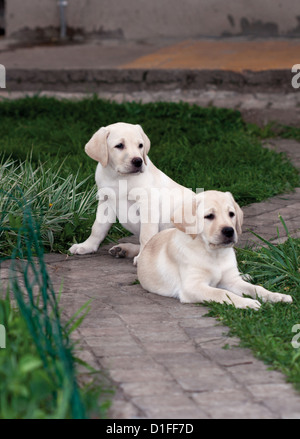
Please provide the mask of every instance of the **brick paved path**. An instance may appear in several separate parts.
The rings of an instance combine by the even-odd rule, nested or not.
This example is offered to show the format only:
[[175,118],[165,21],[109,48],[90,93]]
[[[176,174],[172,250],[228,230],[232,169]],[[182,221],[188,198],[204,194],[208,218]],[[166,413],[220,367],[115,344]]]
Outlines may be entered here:
[[[215,319],[203,316],[209,311],[206,307],[189,304],[180,304],[177,300],[147,293],[135,282],[137,278],[135,268],[130,260],[114,259],[106,253],[110,246],[105,246],[95,255],[65,257],[65,255],[47,255],[48,267],[57,291],[63,278],[64,284],[61,304],[69,316],[90,298],[94,298],[92,308],[77,334],[83,347],[82,357],[97,368],[105,369],[116,390],[110,414],[110,418],[191,418],[300,418],[300,396],[278,371],[269,371],[266,365],[254,358],[249,350],[236,347],[240,340],[227,336],[228,329],[218,323]],[[298,237],[300,188],[293,193],[275,197],[265,202],[246,207],[244,229],[251,228],[269,239],[277,236],[278,211],[282,214],[294,235]],[[292,141],[272,141],[269,146],[287,150],[299,167],[299,143]],[[241,244],[251,236],[246,233]],[[221,349],[225,345],[229,345],[231,349]]]

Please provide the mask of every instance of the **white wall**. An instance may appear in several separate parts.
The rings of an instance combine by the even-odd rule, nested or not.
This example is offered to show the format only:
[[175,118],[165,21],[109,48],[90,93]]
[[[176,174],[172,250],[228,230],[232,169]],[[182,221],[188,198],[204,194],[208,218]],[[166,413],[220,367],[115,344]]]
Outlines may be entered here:
[[[188,38],[205,36],[216,37],[224,35],[239,35],[252,34],[259,35],[300,36],[300,0],[295,0],[69,0],[66,12],[68,26],[76,32],[87,34],[95,33],[104,36],[123,37],[127,39],[174,38]],[[6,34],[11,36],[17,33],[21,36],[25,29],[35,31],[43,29],[57,31],[59,27],[59,17],[58,0],[6,0]]]

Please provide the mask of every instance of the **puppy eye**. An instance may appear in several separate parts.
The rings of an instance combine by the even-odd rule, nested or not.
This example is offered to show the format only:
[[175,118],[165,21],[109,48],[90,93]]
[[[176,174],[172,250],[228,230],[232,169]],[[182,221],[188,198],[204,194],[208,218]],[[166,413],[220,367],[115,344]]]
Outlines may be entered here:
[[139,147],[140,149],[143,148],[143,144],[139,144]]
[[210,215],[206,215],[204,218],[209,220],[213,220],[215,217],[215,215],[213,214],[208,214]]
[[114,147],[118,149],[123,149],[124,147],[125,146],[121,143],[119,144],[118,144]]
[[235,213],[233,212],[229,212],[229,215],[231,218],[235,216]]

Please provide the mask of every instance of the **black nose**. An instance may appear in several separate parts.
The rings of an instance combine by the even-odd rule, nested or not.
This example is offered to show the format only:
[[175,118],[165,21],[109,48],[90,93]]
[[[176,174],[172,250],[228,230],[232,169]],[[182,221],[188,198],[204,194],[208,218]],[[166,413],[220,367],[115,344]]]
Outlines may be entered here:
[[136,167],[138,168],[142,166],[142,164],[143,160],[140,158],[133,158],[132,160],[132,164]]
[[234,235],[234,229],[231,227],[224,227],[222,230],[222,234],[227,237],[230,238]]

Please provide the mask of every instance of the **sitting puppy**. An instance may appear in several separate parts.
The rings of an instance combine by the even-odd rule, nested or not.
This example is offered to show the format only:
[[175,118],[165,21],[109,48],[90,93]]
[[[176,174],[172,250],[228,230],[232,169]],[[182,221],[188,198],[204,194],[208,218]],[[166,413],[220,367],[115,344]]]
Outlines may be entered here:
[[259,309],[261,305],[259,301],[243,297],[243,294],[266,301],[277,302],[292,302],[292,296],[271,292],[260,286],[256,286],[244,281],[238,271],[233,245],[237,242],[237,235],[241,233],[243,215],[242,211],[229,192],[224,193],[217,191],[207,191],[197,194],[194,198],[190,216],[185,214],[186,206],[182,206],[180,211],[175,213],[173,221],[176,228],[162,231],[149,240],[139,258],[137,270],[139,280],[143,288],[150,292],[179,299],[183,303],[193,303],[207,301],[232,304],[238,308],[248,308]]
[[117,218],[124,227],[139,238],[139,245],[128,243],[122,243],[110,248],[109,253],[116,258],[123,257],[135,258],[134,263],[143,247],[150,238],[160,231],[173,226],[171,219],[175,209],[182,204],[183,200],[194,195],[192,191],[178,184],[156,167],[149,158],[150,141],[140,125],[119,122],[108,126],[100,128],[92,137],[85,147],[85,151],[90,157],[98,162],[95,178],[98,189],[98,195],[99,201],[96,218],[90,235],[85,242],[74,244],[69,250],[72,254],[81,255],[96,252],[99,246],[106,236],[110,228]]

